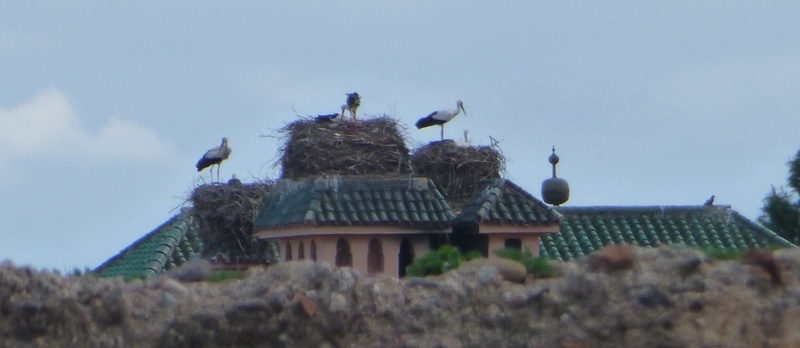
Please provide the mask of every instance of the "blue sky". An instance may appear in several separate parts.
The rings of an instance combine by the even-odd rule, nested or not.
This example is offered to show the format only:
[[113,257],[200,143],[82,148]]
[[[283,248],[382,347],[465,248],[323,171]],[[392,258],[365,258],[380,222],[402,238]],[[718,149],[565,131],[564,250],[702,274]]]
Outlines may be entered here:
[[447,138],[459,138],[466,128],[474,144],[489,144],[489,136],[498,139],[508,162],[506,177],[538,196],[541,182],[551,174],[547,158],[554,144],[560,157],[559,175],[569,181],[573,193],[567,205],[700,205],[711,195],[753,220],[771,186],[785,183],[787,162],[800,147],[800,47],[795,43],[800,34],[800,3],[788,1],[551,2],[375,1],[226,3],[199,1],[110,3],[106,2],[0,2],[0,221],[0,258],[44,268],[94,267],[170,217],[202,178],[193,167],[200,155],[226,135],[234,152],[221,169],[222,178],[275,178],[280,170],[272,167],[280,141],[265,136],[301,115],[337,112],[348,91],[362,94],[361,115],[392,115],[408,126],[411,148],[439,138],[438,129],[414,130],[413,121],[437,109],[454,107],[457,99],[463,100],[468,114],[456,117],[445,129]]

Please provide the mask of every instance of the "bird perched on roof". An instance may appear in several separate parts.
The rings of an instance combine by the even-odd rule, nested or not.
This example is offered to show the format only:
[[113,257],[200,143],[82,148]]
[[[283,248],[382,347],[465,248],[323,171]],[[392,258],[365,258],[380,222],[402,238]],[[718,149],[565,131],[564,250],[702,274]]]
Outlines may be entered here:
[[344,115],[345,110],[347,109],[347,105],[342,105],[341,108],[341,113],[336,113],[324,115],[320,115],[316,116],[315,121],[315,122],[319,123],[332,122],[337,118],[341,119]]
[[348,110],[350,111],[350,114],[353,121],[357,121],[356,112],[361,103],[360,96],[355,92],[351,93],[347,93],[346,105]]
[[715,198],[715,197],[713,194],[704,204],[705,206],[709,206],[713,205]]
[[466,114],[462,101],[458,99],[456,109],[447,109],[443,110],[435,111],[427,116],[419,119],[416,123],[415,126],[419,129],[437,125],[441,126],[441,140],[444,140],[443,131],[444,124],[452,119],[462,111]]
[[219,169],[221,162],[225,160],[229,157],[231,150],[228,146],[228,139],[223,136],[222,141],[220,146],[209,149],[198,161],[196,165],[197,171],[199,172],[208,167],[211,167],[210,171],[211,173],[211,179],[213,182],[213,165],[217,165],[217,169],[218,179],[219,181]]

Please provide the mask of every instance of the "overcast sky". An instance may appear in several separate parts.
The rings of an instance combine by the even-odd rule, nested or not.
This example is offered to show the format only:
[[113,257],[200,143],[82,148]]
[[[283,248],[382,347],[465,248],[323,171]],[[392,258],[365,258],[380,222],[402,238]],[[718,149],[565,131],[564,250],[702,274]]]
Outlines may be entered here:
[[436,109],[453,108],[460,98],[469,114],[456,117],[445,129],[446,137],[458,139],[467,128],[475,145],[488,144],[490,136],[499,140],[508,162],[506,177],[539,197],[541,182],[551,174],[547,159],[553,144],[562,160],[557,172],[571,184],[570,205],[699,205],[711,196],[754,220],[771,186],[785,183],[787,162],[800,147],[800,1],[642,1],[505,1],[332,1],[234,2],[180,1],[93,2],[75,1],[0,2],[0,258],[41,268],[95,267],[172,216],[201,178],[193,166],[203,153],[226,135],[234,152],[221,169],[223,180],[234,174],[246,181],[276,177],[280,170],[272,167],[280,141],[262,137],[303,115],[337,112],[348,91],[362,94],[361,115],[392,115],[408,127],[412,149],[440,137],[438,127],[416,131],[412,123]]

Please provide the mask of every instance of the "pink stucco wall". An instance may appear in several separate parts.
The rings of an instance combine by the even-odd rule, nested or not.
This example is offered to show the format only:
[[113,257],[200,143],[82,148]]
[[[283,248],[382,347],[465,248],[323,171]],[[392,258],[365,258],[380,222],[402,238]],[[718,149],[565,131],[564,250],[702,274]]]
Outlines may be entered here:
[[496,250],[505,248],[505,240],[511,238],[517,238],[521,239],[521,249],[523,252],[526,248],[530,248],[531,253],[535,256],[539,256],[539,239],[538,234],[528,233],[494,233],[488,235],[488,245],[489,257],[490,259],[497,258],[494,252]]
[[375,239],[380,241],[383,257],[383,274],[398,276],[400,245],[403,238],[408,238],[416,257],[420,257],[429,250],[429,237],[425,235],[411,234],[403,234],[399,235],[324,235],[281,238],[280,249],[282,259],[287,260],[287,245],[291,246],[292,260],[298,260],[300,241],[303,243],[305,259],[311,259],[311,245],[313,240],[316,246],[317,261],[323,261],[335,265],[336,261],[337,243],[340,238],[344,238],[349,243],[352,256],[352,267],[363,275],[369,274],[368,256],[370,240]]

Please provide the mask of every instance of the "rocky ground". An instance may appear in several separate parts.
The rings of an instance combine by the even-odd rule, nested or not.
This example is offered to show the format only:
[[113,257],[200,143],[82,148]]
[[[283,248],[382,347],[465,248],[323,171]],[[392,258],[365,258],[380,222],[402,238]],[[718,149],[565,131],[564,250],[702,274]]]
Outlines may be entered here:
[[0,346],[161,347],[787,347],[800,346],[800,330],[796,330],[800,311],[800,250],[754,252],[739,261],[714,261],[694,250],[675,247],[644,249],[616,246],[574,262],[556,264],[559,276],[547,279],[527,279],[522,283],[503,280],[504,270],[486,265],[455,270],[440,277],[400,279],[388,277],[365,277],[348,268],[336,269],[325,263],[291,262],[248,271],[246,278],[215,283],[192,281],[191,272],[177,273],[146,280],[97,279],[91,276],[69,277],[3,264],[0,270]]

